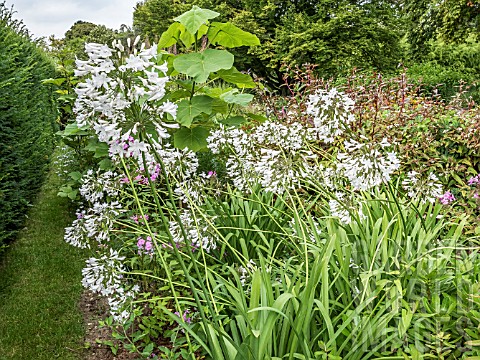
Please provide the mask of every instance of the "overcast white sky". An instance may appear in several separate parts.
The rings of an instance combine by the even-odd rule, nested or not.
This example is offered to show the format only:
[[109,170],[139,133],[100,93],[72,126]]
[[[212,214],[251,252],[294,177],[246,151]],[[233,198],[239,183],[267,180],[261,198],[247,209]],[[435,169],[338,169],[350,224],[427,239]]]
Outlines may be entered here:
[[24,20],[22,21],[35,38],[55,34],[56,37],[63,37],[65,32],[78,20],[88,21],[97,24],[101,24],[114,29],[118,29],[121,24],[132,25],[133,11],[136,4],[139,0],[6,0],[6,4],[9,9],[12,5],[16,12],[15,18]]

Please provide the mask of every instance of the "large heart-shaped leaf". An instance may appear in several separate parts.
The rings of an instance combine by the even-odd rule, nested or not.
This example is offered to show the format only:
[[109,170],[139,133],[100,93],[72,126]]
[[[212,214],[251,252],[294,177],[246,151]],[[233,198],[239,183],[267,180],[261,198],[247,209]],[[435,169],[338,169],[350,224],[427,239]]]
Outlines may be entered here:
[[226,50],[220,50],[208,49],[200,53],[191,53],[178,56],[173,63],[175,69],[180,73],[190,76],[197,82],[202,83],[206,81],[211,73],[223,69],[229,69],[233,66],[234,56]]
[[207,147],[208,144],[206,140],[209,135],[209,130],[203,127],[199,127],[189,128],[183,127],[174,134],[174,146],[181,149],[188,148],[193,151],[198,151]]
[[216,77],[220,78],[225,81],[236,85],[241,88],[255,88],[256,85],[252,78],[247,74],[242,73],[234,67],[227,70],[220,70],[216,73]]
[[257,36],[245,31],[230,23],[213,22],[207,34],[210,42],[214,45],[219,45],[227,47],[252,46],[260,45],[260,42]]
[[243,106],[247,106],[253,99],[255,95],[249,94],[239,94],[237,89],[234,89],[222,95],[221,94],[221,99],[226,102],[231,104],[235,104]]
[[214,11],[209,10],[200,8],[198,6],[194,5],[192,9],[177,17],[174,20],[184,25],[191,34],[195,34],[200,27],[208,21],[208,20],[219,16],[220,14]]
[[212,104],[212,112],[215,113],[219,113],[224,114],[228,113],[228,104],[222,100],[218,98],[214,98]]
[[212,110],[212,103],[213,99],[208,96],[204,95],[195,96],[191,99],[184,99],[178,103],[177,116],[177,121],[184,126],[189,127],[192,123],[195,117],[203,113],[207,114],[211,114]]
[[159,39],[158,47],[163,48],[169,47],[177,43],[180,38],[181,33],[185,30],[185,26],[179,23],[174,23],[169,26],[169,27],[161,36],[160,41]]
[[[188,49],[195,41],[195,36],[188,31],[182,23],[175,22],[163,33],[159,41],[158,46],[162,48],[166,48],[178,43],[179,39]],[[199,28],[197,37],[200,38],[207,33],[208,29],[207,25],[203,25]]]
[[242,116],[233,116],[235,117],[230,117],[226,119],[223,119],[219,121],[220,123],[229,126],[233,126],[237,127],[241,125],[246,122],[246,119]]

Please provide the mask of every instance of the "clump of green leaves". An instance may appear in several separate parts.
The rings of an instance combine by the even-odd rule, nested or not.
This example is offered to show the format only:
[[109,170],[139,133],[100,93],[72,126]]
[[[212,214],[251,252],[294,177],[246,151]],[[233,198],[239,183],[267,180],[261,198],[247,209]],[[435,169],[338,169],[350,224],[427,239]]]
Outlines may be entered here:
[[253,99],[253,95],[246,92],[247,89],[254,89],[256,85],[250,75],[238,71],[234,64],[234,55],[225,49],[246,46],[260,45],[258,38],[230,23],[215,22],[211,20],[219,16],[219,13],[194,6],[191,10],[175,18],[176,22],[171,25],[161,36],[158,46],[164,48],[171,48],[182,52],[179,54],[165,53],[161,59],[167,61],[171,67],[168,74],[174,78],[172,83],[173,89],[168,98],[178,104],[178,120],[181,127],[174,135],[174,145],[179,148],[187,148],[196,151],[206,148],[206,141],[210,128],[219,124],[230,125],[239,125],[256,116],[248,113],[239,113],[239,106],[247,106]]

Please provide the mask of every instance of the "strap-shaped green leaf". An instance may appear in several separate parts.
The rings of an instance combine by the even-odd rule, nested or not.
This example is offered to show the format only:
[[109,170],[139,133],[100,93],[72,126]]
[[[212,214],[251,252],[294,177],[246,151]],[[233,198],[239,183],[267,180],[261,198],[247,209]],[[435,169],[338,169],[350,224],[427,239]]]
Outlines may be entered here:
[[202,24],[205,24],[208,20],[219,16],[220,14],[214,11],[206,9],[199,8],[198,6],[194,5],[191,10],[173,19],[184,25],[188,31],[192,34],[194,34],[198,31]]
[[230,23],[225,23],[213,22],[210,27],[207,35],[211,44],[215,45],[219,45],[227,47],[252,46],[260,45],[260,42],[257,36],[245,31]]
[[200,53],[191,53],[178,56],[173,63],[175,69],[180,73],[190,76],[197,82],[202,83],[206,81],[211,73],[223,69],[229,69],[233,66],[234,56],[226,50],[220,50],[208,49]]

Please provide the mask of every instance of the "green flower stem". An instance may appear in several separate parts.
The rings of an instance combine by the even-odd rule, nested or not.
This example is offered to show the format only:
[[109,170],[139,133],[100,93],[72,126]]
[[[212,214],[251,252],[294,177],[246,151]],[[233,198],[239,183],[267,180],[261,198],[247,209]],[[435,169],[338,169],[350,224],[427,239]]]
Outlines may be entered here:
[[[186,266],[185,262],[177,248],[172,236],[167,226],[168,222],[164,215],[158,199],[158,195],[155,188],[149,178],[149,181],[155,201],[159,210],[160,215],[166,227],[166,231],[175,254],[185,275],[193,295],[205,329],[208,329],[208,322],[201,302],[198,293]],[[186,247],[189,258],[192,260],[192,265],[196,275],[200,279],[202,278],[191,249],[191,244],[181,220],[178,208],[175,204],[173,193],[163,161],[160,157],[157,152],[154,152],[154,157],[160,166],[167,189],[169,199],[174,209],[175,217],[179,225],[183,237],[187,246]],[[208,296],[204,296],[210,314],[215,314],[214,309]],[[207,292],[204,284],[200,281],[199,283],[203,293],[208,294],[213,297],[210,291]],[[151,147],[153,148],[152,139],[147,135],[145,137]],[[214,341],[210,333],[206,331],[209,342]],[[145,157],[143,156],[145,172],[147,170]]]
[[[146,220],[145,224],[150,235],[152,239],[158,254],[167,275],[169,285],[173,295],[176,306],[180,313],[182,312],[179,300],[178,300],[173,282],[173,278],[169,267],[166,263],[164,257],[161,255],[162,253],[161,249],[158,244],[156,237],[153,233],[147,221]],[[131,184],[132,192],[142,217],[145,218],[143,208],[139,199],[138,194],[135,188],[133,180],[123,158],[122,157],[121,162],[129,181],[130,186]],[[189,337],[188,332],[186,338],[191,350],[193,348]],[[143,157],[144,163],[146,159]],[[175,250],[177,248],[174,246]],[[151,183],[149,178],[150,185]]]

